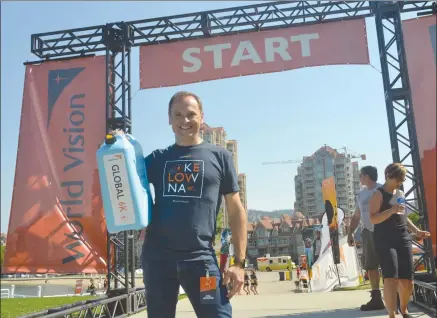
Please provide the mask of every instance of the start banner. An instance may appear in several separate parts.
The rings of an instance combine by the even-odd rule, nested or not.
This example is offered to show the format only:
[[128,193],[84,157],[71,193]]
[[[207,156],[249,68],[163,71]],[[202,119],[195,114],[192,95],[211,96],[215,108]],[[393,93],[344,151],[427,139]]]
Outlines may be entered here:
[[212,80],[258,74],[270,73],[315,66],[351,64],[369,64],[365,19],[324,23],[315,25],[301,26],[223,36],[215,36],[208,38],[155,45],[145,45],[140,48],[140,88],[144,89],[160,87],[166,87]]

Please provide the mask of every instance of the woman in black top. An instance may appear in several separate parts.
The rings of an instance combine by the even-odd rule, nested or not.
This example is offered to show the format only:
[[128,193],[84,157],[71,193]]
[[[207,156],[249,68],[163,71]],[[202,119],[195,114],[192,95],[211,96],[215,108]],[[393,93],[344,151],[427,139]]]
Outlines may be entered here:
[[[406,171],[405,167],[398,163],[392,163],[385,170],[386,183],[374,193],[369,203],[369,209],[371,222],[375,224],[374,231],[374,237],[375,245],[379,258],[384,280],[384,299],[390,318],[394,318],[396,314],[397,296],[397,291],[399,287],[400,301],[400,311],[404,318],[411,318],[407,311],[407,307],[413,287],[413,278],[414,270],[413,265],[412,238],[408,230],[414,233],[416,236],[424,238],[430,235],[427,231],[421,231],[410,221],[405,212],[405,199],[403,193],[399,190],[405,180],[406,175]],[[397,198],[400,198],[396,203]]]
[[243,290],[247,293],[245,294],[250,295],[250,290],[249,287],[250,289],[249,281],[250,283],[249,275],[247,271],[245,271],[244,278],[244,285]]
[[256,295],[258,295],[257,287],[258,285],[258,280],[256,274],[254,270],[251,270],[250,279],[251,288],[252,292]]

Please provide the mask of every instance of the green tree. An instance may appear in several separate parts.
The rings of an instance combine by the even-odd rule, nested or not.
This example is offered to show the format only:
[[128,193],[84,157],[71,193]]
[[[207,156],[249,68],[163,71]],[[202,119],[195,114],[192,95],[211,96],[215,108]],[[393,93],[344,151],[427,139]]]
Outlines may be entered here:
[[411,213],[408,217],[413,223],[414,225],[419,226],[420,218],[419,214],[415,213]]
[[1,246],[0,255],[0,266],[3,266],[4,260],[5,246]]
[[215,240],[217,242],[220,238],[221,233],[223,229],[223,212],[224,212],[223,208],[221,208],[217,217],[217,224]]

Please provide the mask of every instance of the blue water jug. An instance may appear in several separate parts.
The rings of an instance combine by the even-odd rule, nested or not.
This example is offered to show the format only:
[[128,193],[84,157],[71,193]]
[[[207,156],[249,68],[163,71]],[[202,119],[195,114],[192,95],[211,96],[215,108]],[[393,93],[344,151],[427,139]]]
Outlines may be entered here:
[[[142,149],[136,141],[131,142],[135,138],[122,135],[117,135],[107,134],[105,141],[98,150],[96,155],[97,159],[103,204],[106,220],[108,232],[113,233],[129,230],[140,230],[147,226],[150,220],[151,211],[150,196],[148,190],[148,184],[143,156],[139,154]],[[134,146],[136,142],[138,145]]]
[[149,183],[147,177],[144,155],[143,150],[141,145],[132,135],[128,134],[125,135],[134,148],[136,161],[136,169],[142,185],[146,192],[148,192],[149,187]]
[[137,172],[140,178],[141,183],[147,194],[148,203],[149,211],[148,219],[150,223],[152,209],[151,208],[153,205],[153,198],[152,194],[150,190],[150,185],[147,177],[147,173],[145,164],[145,160],[143,150],[141,145],[133,136],[129,134],[125,134],[125,135],[133,146],[135,151],[136,160]]

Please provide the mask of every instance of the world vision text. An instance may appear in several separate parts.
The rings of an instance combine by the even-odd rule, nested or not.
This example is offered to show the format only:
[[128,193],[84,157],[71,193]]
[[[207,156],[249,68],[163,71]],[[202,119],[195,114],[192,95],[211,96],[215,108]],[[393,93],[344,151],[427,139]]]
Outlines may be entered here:
[[79,177],[75,179],[73,176],[80,176],[84,174],[75,172],[80,169],[83,169],[85,154],[85,146],[84,127],[85,115],[84,113],[85,105],[83,101],[85,94],[76,94],[71,97],[68,112],[68,127],[62,129],[66,140],[66,146],[62,149],[64,158],[63,171],[63,178],[61,185],[62,200],[60,202],[67,216],[69,225],[73,228],[73,232],[63,233],[67,238],[65,248],[70,255],[62,260],[63,265],[64,264],[81,259],[85,255],[77,249],[82,243],[83,224],[81,219],[84,215],[84,180]]

